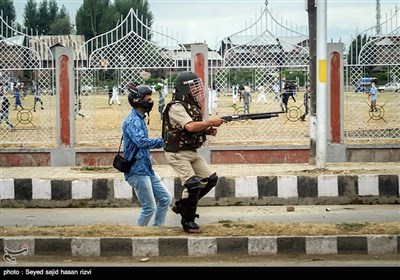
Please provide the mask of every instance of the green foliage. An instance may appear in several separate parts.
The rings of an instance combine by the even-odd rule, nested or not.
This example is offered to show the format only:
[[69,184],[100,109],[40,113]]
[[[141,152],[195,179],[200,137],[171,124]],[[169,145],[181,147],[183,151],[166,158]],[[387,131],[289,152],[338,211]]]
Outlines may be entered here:
[[377,84],[379,85],[383,85],[389,82],[389,76],[388,72],[375,72],[374,71],[373,76],[377,78],[378,80]]
[[[49,21],[54,22],[59,14],[58,11],[59,10],[58,7],[56,0],[49,0],[48,8],[49,20]],[[65,12],[66,10],[66,9],[63,5],[64,9]]]
[[6,22],[9,24],[14,21],[15,21],[16,17],[16,14],[14,5],[12,0],[0,0],[0,10],[2,10],[4,19],[8,21]]
[[[3,18],[6,23],[11,26],[13,25],[11,24],[15,21],[16,17],[16,14],[14,5],[12,1],[13,0],[0,0],[0,11],[4,12],[3,13]],[[9,34],[1,34],[6,37],[10,37],[13,35],[11,31],[12,30],[6,29],[4,30],[2,30],[2,32],[6,32]]]
[[59,17],[50,25],[50,29],[48,33],[50,35],[68,35],[72,33],[73,32],[73,28],[71,24],[70,23],[69,16],[65,17]]
[[232,84],[243,84],[252,83],[253,71],[252,69],[240,69],[236,71],[231,81]]
[[299,81],[299,86],[304,86],[305,84],[305,73],[301,71],[290,71],[284,70],[286,71],[282,71],[283,75],[287,81]]
[[359,35],[352,41],[350,46],[348,55],[347,56],[348,64],[358,64],[358,60],[360,51],[363,45],[365,45],[367,41],[367,37],[365,33],[364,36]]
[[47,35],[70,35],[73,31],[73,26],[71,23],[69,15],[65,7],[63,5],[60,11],[56,0],[42,0],[39,4],[39,6],[35,0],[28,0],[25,6],[24,11],[24,21],[23,23],[26,29],[31,30],[40,34]]
[[115,24],[118,19],[118,15],[115,14],[115,9],[109,0],[84,0],[83,3],[77,12],[76,19],[76,27],[78,35],[84,35],[87,40],[107,31],[111,30],[111,26],[115,27]]
[[37,27],[40,34],[48,34],[50,29],[50,24],[52,19],[50,18],[50,14],[47,0],[42,0],[42,2],[40,2],[38,10],[38,16],[36,21],[37,23]]
[[[138,15],[142,22],[150,26],[153,24],[153,15],[150,10],[149,4],[147,0],[115,0],[113,4],[106,0],[84,0],[83,5],[78,9],[76,17],[76,29],[78,35],[84,35],[86,40],[90,39],[96,36],[107,32],[115,28],[119,24],[121,20],[125,19],[131,9],[133,9]],[[123,33],[128,33],[132,27],[134,32],[149,40],[151,36],[150,31],[141,29],[136,30],[138,24],[135,23],[131,25],[123,25]]]
[[38,25],[37,20],[38,16],[37,5],[36,1],[32,0],[28,0],[25,6],[24,11],[24,18],[23,25],[29,30],[38,30]]

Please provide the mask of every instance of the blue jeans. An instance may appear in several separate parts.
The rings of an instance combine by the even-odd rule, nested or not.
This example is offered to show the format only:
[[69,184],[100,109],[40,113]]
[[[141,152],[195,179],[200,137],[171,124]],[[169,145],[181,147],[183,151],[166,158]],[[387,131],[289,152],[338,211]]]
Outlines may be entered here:
[[127,181],[134,190],[137,197],[142,207],[139,215],[137,219],[137,226],[147,226],[154,214],[154,219],[153,226],[160,226],[164,224],[168,208],[172,200],[171,195],[161,180],[160,176],[156,174],[152,176],[140,175],[136,175],[134,174],[127,179]]

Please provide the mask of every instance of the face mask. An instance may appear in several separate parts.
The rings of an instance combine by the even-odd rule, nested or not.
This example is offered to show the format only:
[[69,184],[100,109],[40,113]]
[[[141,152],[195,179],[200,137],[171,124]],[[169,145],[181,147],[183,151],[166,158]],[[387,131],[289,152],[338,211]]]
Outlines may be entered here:
[[149,102],[142,102],[143,106],[143,109],[144,107],[146,113],[148,113],[152,110],[154,103],[153,101]]

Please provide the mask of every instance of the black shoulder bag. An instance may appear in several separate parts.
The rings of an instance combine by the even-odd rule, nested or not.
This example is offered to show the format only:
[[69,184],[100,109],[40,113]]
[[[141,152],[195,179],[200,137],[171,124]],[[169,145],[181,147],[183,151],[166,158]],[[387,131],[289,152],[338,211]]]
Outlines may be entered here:
[[124,156],[119,153],[121,153],[121,149],[123,138],[123,136],[121,136],[121,139],[119,147],[118,152],[113,161],[113,167],[117,169],[118,171],[123,172],[128,172],[134,163],[135,163],[136,159],[135,156],[136,158],[137,150],[134,154],[131,160],[128,160],[123,157]]

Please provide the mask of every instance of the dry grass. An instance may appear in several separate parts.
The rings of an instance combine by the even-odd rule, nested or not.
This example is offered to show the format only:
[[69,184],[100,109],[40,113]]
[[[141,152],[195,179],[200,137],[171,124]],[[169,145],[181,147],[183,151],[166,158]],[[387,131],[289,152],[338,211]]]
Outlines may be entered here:
[[[232,122],[220,127],[217,137],[210,137],[210,146],[222,145],[231,146],[284,145],[308,145],[310,125],[309,115],[304,123],[297,119],[297,113],[289,118],[286,114],[282,114],[277,118],[273,118],[266,120],[244,121]],[[82,96],[82,112],[86,117],[76,116],[76,147],[95,147],[114,148],[118,147],[122,122],[131,108],[128,103],[125,96],[120,96],[121,106],[116,105],[108,106],[108,95],[104,92],[99,92],[89,96]],[[365,94],[357,94],[350,92],[345,95],[345,129],[352,133],[360,134],[359,140],[351,139],[352,143],[361,144],[379,143],[392,144],[399,144],[398,136],[391,138],[384,135],[392,131],[398,131],[399,127],[398,120],[397,97],[393,97],[393,93],[380,93],[378,104],[384,108],[382,119],[371,119],[368,106],[369,102]],[[0,146],[4,148],[21,147],[53,146],[55,142],[53,131],[55,112],[55,96],[46,96],[42,97],[45,104],[45,111],[32,112],[32,123],[20,124],[12,134],[6,125],[1,126],[0,131],[4,132],[3,142]],[[150,116],[149,133],[151,137],[160,137],[161,127],[160,116],[158,110],[158,98],[154,96],[155,104]],[[256,93],[250,107],[251,113],[274,111],[280,111],[279,103],[273,102],[272,94],[268,93],[268,104],[258,104]],[[218,99],[218,115],[229,115],[243,113],[235,110],[232,104],[232,97],[221,95]],[[299,112],[305,111],[302,104],[303,92],[299,92],[297,96],[297,102],[290,101],[289,106],[299,107]],[[33,96],[29,95],[23,102],[25,109],[33,109]],[[12,121],[16,125],[18,111],[10,110],[10,117]],[[363,136],[361,134],[370,132],[376,130],[376,137]],[[170,100],[172,94],[168,94],[166,102]],[[236,105],[241,108],[241,102]]]
[[[203,233],[199,236],[306,236],[327,236],[360,235],[400,235],[400,222],[370,223],[340,223],[336,224],[320,223],[256,223],[240,221],[221,220],[217,223],[202,226]],[[47,236],[70,237],[150,237],[182,236],[189,235],[182,231],[181,227],[162,227],[158,228],[150,227],[140,227],[121,224],[94,224],[90,225],[68,226],[46,227],[1,227],[2,236],[35,236],[42,237]]]

